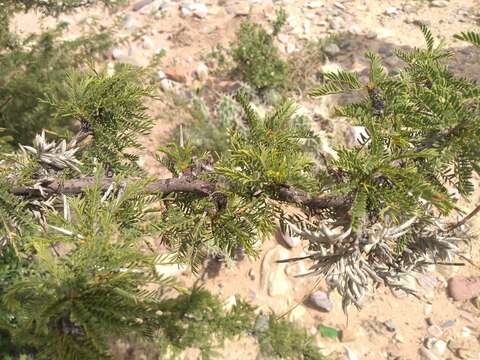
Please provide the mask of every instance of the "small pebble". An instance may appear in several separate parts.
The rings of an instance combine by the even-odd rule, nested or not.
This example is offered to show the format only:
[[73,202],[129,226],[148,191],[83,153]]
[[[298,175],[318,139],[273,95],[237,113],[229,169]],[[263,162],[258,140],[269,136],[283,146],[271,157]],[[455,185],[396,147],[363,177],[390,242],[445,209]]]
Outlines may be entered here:
[[447,291],[448,295],[456,301],[461,300],[466,300],[474,298],[480,295],[480,276],[473,277],[453,276],[448,280]]
[[456,320],[448,320],[443,323],[442,323],[441,327],[442,329],[446,329],[454,326],[456,322]]
[[432,325],[428,327],[427,332],[430,336],[435,337],[440,337],[443,333],[443,329],[436,325]]
[[442,340],[439,340],[435,342],[432,347],[432,351],[435,355],[440,356],[442,356],[445,352],[447,348],[447,346],[446,342]]
[[255,280],[255,278],[256,278],[254,269],[250,269],[248,275],[251,280]]
[[421,360],[438,360],[437,356],[436,356],[429,350],[424,347],[422,347],[419,351],[420,356]]
[[427,336],[429,337],[425,337],[423,341],[423,344],[425,348],[430,349],[432,348],[434,343],[436,340],[435,338],[431,337]]
[[398,14],[398,9],[394,7],[389,7],[387,8],[386,8],[384,12],[386,15],[393,16],[397,14]]
[[396,328],[392,320],[388,320],[383,323],[388,331],[391,332],[395,332],[396,330]]
[[405,339],[404,338],[401,334],[397,333],[396,333],[394,337],[396,341],[400,343],[404,343]]
[[311,304],[312,305],[319,310],[327,312],[331,311],[333,307],[333,305],[326,292],[320,291],[314,291],[310,296],[309,300]]
[[461,336],[464,337],[470,337],[472,332],[471,331],[468,327],[463,327],[461,331]]
[[429,303],[428,303],[424,305],[424,310],[423,312],[425,316],[430,316],[432,313],[433,309],[433,305]]
[[309,1],[311,2],[307,2],[304,6],[310,9],[315,9],[319,8],[323,6],[323,2],[319,1]]
[[332,43],[327,45],[323,48],[323,49],[325,53],[329,56],[333,57],[339,54],[340,53],[340,49],[338,45],[334,43]]
[[430,6],[433,7],[441,8],[446,7],[448,6],[448,2],[444,0],[433,0],[432,2],[431,0]]
[[337,17],[332,18],[329,22],[330,28],[335,31],[339,31],[340,30],[344,27],[345,23],[345,22],[342,18],[337,16]]
[[138,11],[142,9],[144,7],[148,5],[154,1],[152,0],[141,0],[137,2],[132,6],[132,10],[134,11]]

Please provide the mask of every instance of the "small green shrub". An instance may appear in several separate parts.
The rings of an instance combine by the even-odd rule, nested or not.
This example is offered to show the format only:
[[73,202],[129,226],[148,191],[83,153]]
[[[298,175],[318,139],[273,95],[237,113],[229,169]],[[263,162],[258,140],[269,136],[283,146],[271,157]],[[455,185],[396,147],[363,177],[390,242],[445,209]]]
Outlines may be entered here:
[[241,25],[237,35],[237,39],[231,50],[232,58],[235,64],[234,70],[242,80],[246,82],[260,92],[270,88],[279,88],[283,86],[286,78],[286,64],[280,57],[277,49],[273,44],[273,36],[268,34],[262,26],[245,20]]
[[268,358],[283,359],[322,360],[326,359],[321,353],[315,342],[314,337],[308,334],[305,329],[300,328],[296,325],[286,320],[276,318],[272,315],[269,319],[268,326],[268,330],[257,332],[257,336],[260,346],[261,353]]
[[191,292],[162,302],[160,306],[161,314],[159,319],[162,327],[159,343],[161,349],[165,352],[168,348],[176,354],[188,348],[196,348],[200,350],[202,359],[209,359],[216,355],[215,348],[222,346],[225,340],[242,334],[250,330],[255,317],[252,306],[240,300],[229,311],[225,310],[221,299],[202,288],[194,288]]
[[273,30],[270,35],[262,25],[247,20],[241,23],[240,28],[237,32],[235,41],[230,44],[230,49],[225,49],[222,45],[217,45],[210,54],[209,57],[215,59],[217,63],[217,73],[229,73],[235,78],[242,80],[258,92],[262,93],[266,90],[283,88],[285,83],[287,67],[285,61],[281,59],[280,55],[273,42],[275,37],[280,31],[286,20],[286,15],[282,9],[277,12],[277,16],[271,25]]

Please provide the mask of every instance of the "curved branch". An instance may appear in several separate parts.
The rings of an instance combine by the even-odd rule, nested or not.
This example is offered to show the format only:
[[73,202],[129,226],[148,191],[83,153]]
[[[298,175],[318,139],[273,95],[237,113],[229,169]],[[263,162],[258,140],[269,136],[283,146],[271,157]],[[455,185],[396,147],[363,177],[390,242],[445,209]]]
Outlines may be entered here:
[[[176,192],[183,192],[194,193],[200,196],[207,196],[215,192],[216,185],[209,182],[184,178],[171,178],[167,179],[158,179],[146,185],[145,190],[150,193],[157,193],[168,194]],[[76,195],[95,185],[95,179],[92,177],[83,177],[85,178],[66,180],[62,182],[56,180],[51,182],[42,184],[44,192],[52,194]],[[41,196],[39,189],[28,187],[18,187],[12,189],[11,192],[13,195],[24,196]],[[114,181],[114,178],[103,178],[100,182],[100,186],[103,191],[107,190]],[[131,178],[126,181],[135,181],[140,179]]]
[[352,197],[349,195],[341,195],[337,196],[333,195],[326,195],[310,196],[309,194],[302,190],[284,186],[279,189],[279,200],[306,206],[311,210],[317,211],[319,210],[332,209],[338,211],[347,211],[350,209],[352,202]]
[[[318,211],[329,209],[340,211],[346,211],[350,208],[352,201],[351,197],[347,195],[343,196],[324,195],[314,196],[313,197],[304,191],[290,187],[283,186],[278,189],[278,196],[276,200],[304,206],[313,211]],[[214,195],[218,198],[217,183],[186,178],[176,178],[158,179],[150,183],[145,186],[145,191],[149,193],[155,193],[168,194],[177,192],[192,193],[202,197]],[[51,194],[77,195],[94,186],[96,180],[92,177],[85,177],[83,178],[66,180],[62,182],[56,180],[49,182],[42,183],[42,189],[44,193]],[[29,187],[16,187],[11,190],[11,194],[19,196],[41,197],[40,189]],[[100,187],[105,192],[115,180],[112,178],[103,178],[100,182]],[[227,200],[223,198],[214,201],[219,202],[219,208],[224,207],[223,203]],[[130,178],[125,181],[138,181],[138,178]]]

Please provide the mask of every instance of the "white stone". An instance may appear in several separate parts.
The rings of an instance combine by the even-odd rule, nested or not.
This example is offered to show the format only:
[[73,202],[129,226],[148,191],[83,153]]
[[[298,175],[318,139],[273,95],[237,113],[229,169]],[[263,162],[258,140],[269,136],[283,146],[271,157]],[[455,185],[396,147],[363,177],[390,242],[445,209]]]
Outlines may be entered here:
[[155,77],[155,80],[160,81],[166,78],[166,74],[163,71],[159,70],[155,73],[154,79]]
[[123,56],[125,55],[125,51],[119,48],[115,48],[113,49],[112,50],[112,55],[113,59],[117,60]]
[[326,62],[326,63],[322,65],[320,69],[323,74],[333,72],[331,73],[336,73],[342,70],[343,70],[343,68],[340,64],[332,62]]
[[277,37],[280,43],[281,42],[283,44],[287,44],[289,39],[289,36],[287,34],[280,33]]
[[187,268],[187,266],[183,264],[157,264],[159,265],[155,265],[155,270],[158,275],[169,276],[173,276]]
[[428,303],[424,305],[424,310],[423,312],[425,316],[430,316],[432,313],[433,308],[432,304]]
[[206,17],[208,13],[208,9],[206,5],[202,3],[196,3],[198,4],[193,4],[192,8],[191,8],[194,15],[199,18],[204,18]]
[[470,337],[472,335],[472,331],[467,327],[463,327],[461,331],[461,336],[464,337]]
[[348,32],[355,35],[359,35],[362,31],[360,27],[358,25],[354,24],[349,27]]
[[228,297],[224,303],[223,307],[224,311],[229,312],[233,309],[233,307],[237,304],[235,295],[231,295],[233,296]]
[[144,36],[142,38],[142,47],[145,49],[150,49],[154,47],[154,45],[153,41],[150,37]]
[[432,351],[435,355],[440,356],[442,356],[445,352],[447,348],[447,346],[446,342],[442,340],[438,340],[433,344]]
[[350,360],[359,360],[358,356],[351,350],[348,346],[344,345],[345,351],[346,351],[347,359]]
[[203,62],[198,64],[194,72],[195,77],[200,80],[203,80],[207,78],[208,76],[209,71],[207,66],[206,66]]
[[315,9],[319,8],[323,6],[323,2],[319,1],[309,1],[303,6],[311,9]]
[[316,309],[328,312],[332,310],[333,306],[333,304],[328,295],[328,294],[322,291],[315,291],[310,295],[309,300],[310,304],[314,306]]
[[336,16],[329,21],[330,28],[335,31],[339,31],[340,30],[344,27],[345,23],[345,22],[342,17]]
[[311,24],[309,20],[305,20],[303,26],[303,31],[305,35],[310,35],[311,31]]
[[182,7],[180,11],[182,17],[186,17],[191,15],[192,13],[192,11],[188,10],[190,9],[186,7]]
[[163,91],[166,92],[174,90],[175,87],[173,82],[170,80],[165,78],[160,81],[160,86]]
[[387,7],[384,12],[387,15],[392,16],[397,14],[398,13],[398,9],[395,7]]
[[396,333],[394,336],[395,340],[400,343],[404,343],[405,341],[404,337],[399,333]]
[[430,5],[433,7],[443,8],[448,6],[448,2],[444,0],[433,0]]
[[248,275],[251,280],[255,280],[255,278],[256,278],[254,269],[250,269],[248,273]]

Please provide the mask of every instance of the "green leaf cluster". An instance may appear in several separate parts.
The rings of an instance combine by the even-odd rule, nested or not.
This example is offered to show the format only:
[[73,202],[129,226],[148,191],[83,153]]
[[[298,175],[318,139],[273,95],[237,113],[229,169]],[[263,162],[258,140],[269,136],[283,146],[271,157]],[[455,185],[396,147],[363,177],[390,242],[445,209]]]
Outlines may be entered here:
[[446,62],[452,54],[444,49],[444,43],[436,44],[429,29],[422,27],[427,45],[426,49],[396,50],[396,54],[405,64],[397,75],[387,75],[378,56],[369,52],[365,55],[370,62],[369,81],[366,85],[360,82],[358,74],[346,71],[325,74],[325,83],[310,92],[315,96],[356,91],[365,93],[363,100],[338,108],[338,115],[346,117],[355,125],[364,127],[366,135],[358,147],[338,149],[338,158],[330,162],[331,171],[340,174],[340,180],[331,185],[332,192],[356,194],[352,209],[353,223],[361,216],[382,216],[386,214],[393,218],[404,218],[425,213],[425,204],[432,205],[445,215],[454,208],[456,199],[451,195],[454,188],[461,196],[467,196],[473,192],[472,176],[478,167],[479,154],[476,145],[480,139],[478,103],[479,87],[475,82],[452,74]]
[[268,330],[258,332],[257,335],[260,346],[261,353],[268,358],[279,359],[317,360],[327,359],[321,353],[315,342],[314,336],[309,335],[306,330],[299,327],[284,319],[278,319],[273,315],[269,317]]
[[[242,22],[234,40],[227,52],[233,63],[232,73],[236,77],[247,83],[258,92],[262,93],[269,89],[280,89],[284,87],[287,75],[287,67],[285,61],[281,59],[280,54],[274,44],[274,39],[281,29],[286,20],[285,12],[281,10],[277,13],[277,17],[273,23],[273,31],[271,35],[259,24],[249,21]],[[223,49],[217,49],[217,55],[225,64],[226,58]]]
[[70,121],[79,121],[82,131],[93,134],[92,140],[83,150],[83,159],[94,159],[105,166],[114,173],[128,171],[132,174],[141,172],[138,163],[138,155],[132,153],[131,149],[142,149],[137,137],[147,134],[152,125],[152,120],[147,114],[144,102],[145,98],[150,95],[150,89],[141,83],[142,77],[142,70],[135,70],[127,66],[119,67],[113,76],[103,73],[94,73],[90,75],[80,74],[72,75],[67,78],[66,91],[64,99],[51,98],[50,103],[57,111],[57,116]]
[[142,243],[138,241],[151,199],[143,194],[143,184],[132,183],[122,188],[120,184],[108,197],[104,196],[97,185],[85,191],[84,196],[68,199],[65,205],[63,214],[53,210],[47,213],[48,223],[47,228],[40,228],[21,239],[23,250],[18,262],[28,260],[24,270],[1,277],[1,314],[0,329],[9,333],[12,342],[19,348],[31,348],[36,359],[96,359],[108,357],[108,341],[111,336],[123,337],[132,331],[148,339],[153,337],[154,331],[160,326],[157,313],[163,290],[172,286],[172,281],[156,274],[154,268],[156,255],[141,250]]

